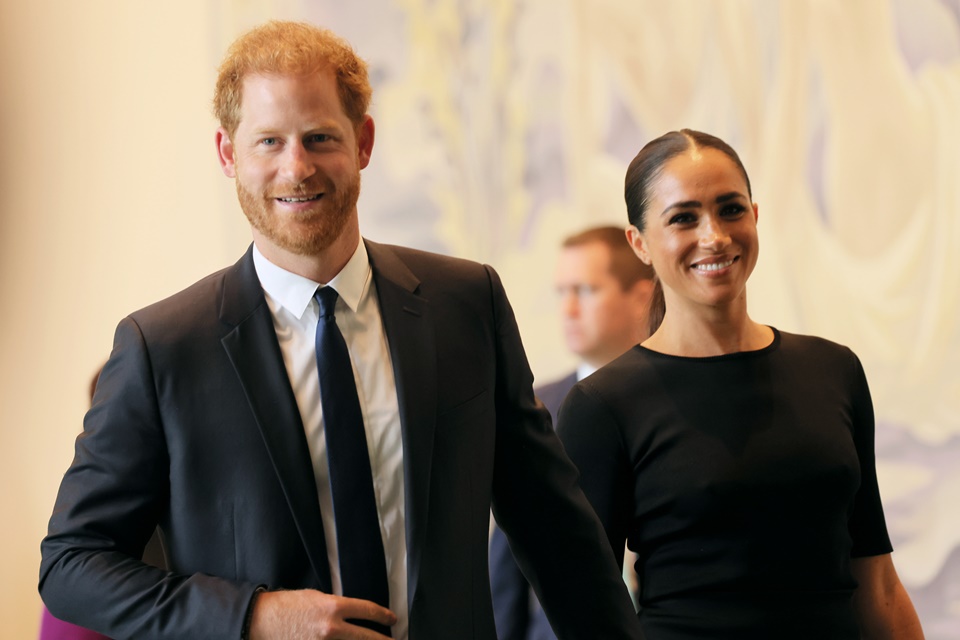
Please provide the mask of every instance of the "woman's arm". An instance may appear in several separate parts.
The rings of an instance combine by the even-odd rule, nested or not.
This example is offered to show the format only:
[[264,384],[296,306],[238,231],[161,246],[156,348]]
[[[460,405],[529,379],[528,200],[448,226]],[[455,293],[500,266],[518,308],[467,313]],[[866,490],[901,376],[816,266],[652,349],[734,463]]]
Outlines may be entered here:
[[627,454],[615,420],[608,406],[580,382],[566,396],[558,415],[557,431],[568,455],[580,472],[580,486],[603,525],[613,551],[622,566],[623,550],[628,531],[628,524],[634,511],[633,494],[634,478]]
[[922,640],[924,637],[920,622],[912,603],[897,574],[890,553],[852,559],[851,566],[852,572],[859,585],[854,593],[853,602],[863,640]]

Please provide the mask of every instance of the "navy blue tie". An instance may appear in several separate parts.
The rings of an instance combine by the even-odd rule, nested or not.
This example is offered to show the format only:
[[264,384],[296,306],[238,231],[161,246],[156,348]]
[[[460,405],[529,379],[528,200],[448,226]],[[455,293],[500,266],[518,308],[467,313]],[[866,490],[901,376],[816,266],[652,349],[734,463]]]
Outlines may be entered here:
[[[319,317],[316,334],[316,352],[330,480],[332,491],[341,580],[345,596],[368,600],[389,608],[389,595],[386,567],[364,425],[348,349],[335,320],[334,311],[338,295],[331,287],[319,287],[314,296],[319,305]],[[368,621],[350,620],[351,622],[390,636],[389,628]]]

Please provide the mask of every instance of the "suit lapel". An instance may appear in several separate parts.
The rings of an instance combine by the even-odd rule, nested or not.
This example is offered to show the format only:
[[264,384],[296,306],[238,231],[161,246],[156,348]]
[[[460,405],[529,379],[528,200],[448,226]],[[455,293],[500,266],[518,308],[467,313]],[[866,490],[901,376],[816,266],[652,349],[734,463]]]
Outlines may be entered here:
[[239,379],[277,474],[285,496],[322,591],[331,592],[332,588],[315,478],[300,414],[288,379],[269,308],[265,301],[252,258],[252,250],[248,250],[242,259],[226,273],[220,315],[222,321],[233,327],[221,340]]
[[408,561],[408,601],[413,602],[418,582],[422,553],[426,538],[437,399],[436,346],[429,302],[419,295],[419,280],[389,247],[365,240],[377,290],[381,316],[389,344],[397,390],[404,451],[405,512]]

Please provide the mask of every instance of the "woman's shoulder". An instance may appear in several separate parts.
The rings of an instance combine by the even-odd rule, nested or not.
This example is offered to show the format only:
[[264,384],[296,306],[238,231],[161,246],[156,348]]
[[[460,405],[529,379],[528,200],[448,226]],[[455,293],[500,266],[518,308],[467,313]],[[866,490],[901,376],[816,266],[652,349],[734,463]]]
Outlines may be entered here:
[[627,351],[582,380],[580,381],[596,381],[612,382],[635,377],[638,368],[646,367],[649,363],[648,351],[638,344]]
[[780,349],[786,354],[802,354],[810,356],[823,357],[833,356],[846,359],[854,355],[853,351],[847,346],[823,337],[805,334],[792,333],[774,329],[780,335]]
[[[651,376],[646,375],[645,356],[637,346],[576,383],[565,397],[558,414],[557,429],[566,447],[594,449],[601,440],[611,446],[620,446],[622,442],[622,430],[625,425],[634,425],[633,417],[644,409],[648,402]],[[590,434],[588,443],[582,441],[586,433]]]
[[780,362],[784,365],[801,372],[806,372],[820,380],[831,380],[837,383],[848,383],[859,384],[865,377],[863,365],[854,351],[846,345],[818,336],[781,332]]
[[652,364],[650,358],[650,352],[637,345],[609,363],[578,382],[575,386],[581,393],[596,400],[606,403],[613,399],[618,399],[624,397],[636,397],[649,383],[651,379]]

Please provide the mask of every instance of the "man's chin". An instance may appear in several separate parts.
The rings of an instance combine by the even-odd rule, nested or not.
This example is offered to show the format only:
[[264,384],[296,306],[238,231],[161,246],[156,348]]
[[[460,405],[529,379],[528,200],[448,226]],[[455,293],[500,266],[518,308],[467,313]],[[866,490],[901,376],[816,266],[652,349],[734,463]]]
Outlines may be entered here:
[[263,234],[270,242],[279,248],[289,253],[302,256],[312,256],[323,252],[333,245],[338,236],[332,237],[326,234],[318,235],[293,234],[275,235]]
[[304,256],[316,255],[325,251],[337,242],[343,235],[347,227],[346,224],[331,226],[328,219],[325,224],[321,227],[298,224],[286,225],[279,229],[266,225],[257,226],[257,229],[262,236],[277,247],[289,253]]

